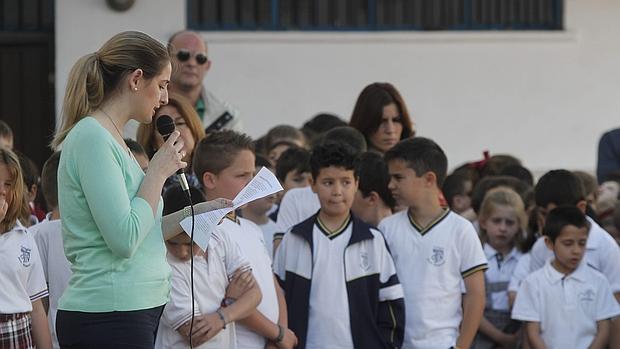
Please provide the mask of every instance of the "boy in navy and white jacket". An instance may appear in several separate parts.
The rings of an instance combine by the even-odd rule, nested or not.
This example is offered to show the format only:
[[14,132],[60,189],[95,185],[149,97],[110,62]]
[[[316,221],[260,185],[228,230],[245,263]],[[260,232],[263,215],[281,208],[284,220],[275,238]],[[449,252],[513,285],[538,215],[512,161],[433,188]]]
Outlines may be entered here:
[[322,205],[318,213],[292,228],[284,237],[275,257],[274,270],[285,293],[289,327],[298,337],[298,348],[304,349],[335,348],[339,349],[350,348],[399,348],[403,341],[405,320],[403,293],[393,261],[381,233],[351,214],[350,210],[358,184],[355,155],[352,149],[340,143],[315,146],[311,157],[312,187]]

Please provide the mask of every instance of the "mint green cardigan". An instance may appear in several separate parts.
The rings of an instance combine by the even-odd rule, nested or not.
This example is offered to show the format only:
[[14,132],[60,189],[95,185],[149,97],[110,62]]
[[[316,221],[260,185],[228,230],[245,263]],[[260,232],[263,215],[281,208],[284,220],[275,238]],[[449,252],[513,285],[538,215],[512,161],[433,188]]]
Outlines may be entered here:
[[166,253],[161,226],[162,201],[160,200],[156,215],[145,200],[136,196],[145,174],[133,157],[115,141],[111,134],[92,117],[85,117],[74,126],[63,143],[58,173],[58,192],[65,254],[71,265],[72,275],[67,288],[59,301],[59,310],[92,312],[131,311],[151,308],[163,305],[168,301],[170,268],[166,261]]

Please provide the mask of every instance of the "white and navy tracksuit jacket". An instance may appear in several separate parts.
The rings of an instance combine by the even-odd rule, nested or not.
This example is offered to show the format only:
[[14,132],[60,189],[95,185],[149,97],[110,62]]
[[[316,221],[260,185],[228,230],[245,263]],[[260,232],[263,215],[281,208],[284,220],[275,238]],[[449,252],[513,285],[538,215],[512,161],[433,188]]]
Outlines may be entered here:
[[[349,307],[349,315],[353,342],[356,349],[400,348],[403,342],[405,323],[405,309],[402,288],[396,274],[394,263],[381,233],[353,215],[351,237],[345,250],[343,258]],[[297,348],[305,349],[308,331],[309,307],[313,270],[313,231],[319,214],[316,214],[295,226],[285,236],[278,250],[274,263],[275,274],[284,291],[288,310],[288,326],[297,335],[299,342]]]

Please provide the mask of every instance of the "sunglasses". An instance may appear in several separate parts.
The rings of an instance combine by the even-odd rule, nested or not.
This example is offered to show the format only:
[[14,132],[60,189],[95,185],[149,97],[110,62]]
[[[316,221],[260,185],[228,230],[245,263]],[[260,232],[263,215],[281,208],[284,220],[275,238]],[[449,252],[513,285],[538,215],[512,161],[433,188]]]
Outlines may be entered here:
[[[189,60],[191,58],[191,54],[189,51],[185,50],[179,50],[176,54],[177,59],[181,62],[185,62]],[[208,60],[208,58],[205,54],[201,53],[198,53],[194,55],[196,62],[200,65],[201,65],[205,64]]]

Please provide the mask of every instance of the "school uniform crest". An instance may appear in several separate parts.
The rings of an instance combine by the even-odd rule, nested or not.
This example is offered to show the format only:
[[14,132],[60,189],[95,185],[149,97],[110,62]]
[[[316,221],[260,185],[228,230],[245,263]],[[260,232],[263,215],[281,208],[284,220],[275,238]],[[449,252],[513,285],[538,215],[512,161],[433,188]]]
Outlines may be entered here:
[[578,294],[578,296],[581,302],[591,302],[593,301],[595,297],[595,293],[593,290],[589,289],[585,291]]
[[440,266],[444,264],[445,262],[445,257],[444,248],[442,247],[433,247],[431,256],[426,260],[431,264],[435,266]]
[[360,266],[364,271],[368,271],[370,267],[370,263],[368,253],[365,251],[364,251],[360,253]]
[[24,267],[29,267],[31,264],[30,260],[31,256],[31,249],[24,246],[21,246],[21,250],[20,248],[21,253],[18,257],[18,259]]

